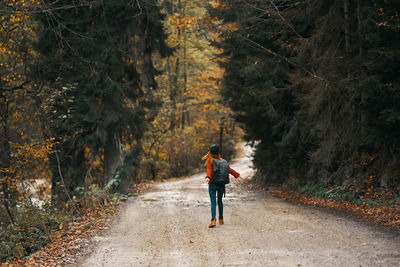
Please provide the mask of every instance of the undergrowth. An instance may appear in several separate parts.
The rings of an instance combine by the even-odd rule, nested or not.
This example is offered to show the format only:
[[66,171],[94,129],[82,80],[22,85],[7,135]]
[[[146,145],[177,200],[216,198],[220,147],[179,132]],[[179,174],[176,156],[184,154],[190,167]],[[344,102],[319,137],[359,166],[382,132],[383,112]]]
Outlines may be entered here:
[[[309,197],[318,198],[322,198],[336,201],[340,200],[344,200],[350,203],[362,205],[377,206],[400,206],[400,196],[396,195],[391,191],[384,190],[383,188],[369,189],[355,189],[351,186],[345,186],[317,184],[310,184],[306,185],[294,187],[290,185],[290,189],[294,190]],[[288,189],[287,185],[284,186]]]
[[116,205],[121,201],[126,200],[127,196],[119,194],[113,194],[106,190],[101,190],[95,187],[88,190],[79,187],[76,191],[76,196],[70,201],[66,203],[59,203],[53,204],[49,201],[41,207],[33,206],[26,203],[18,203],[10,209],[14,223],[10,221],[6,210],[1,206],[0,211],[0,262],[27,257],[36,251],[42,248],[51,241],[51,237],[53,232],[61,230],[68,223],[80,217],[84,216],[89,212],[104,205],[112,204]]

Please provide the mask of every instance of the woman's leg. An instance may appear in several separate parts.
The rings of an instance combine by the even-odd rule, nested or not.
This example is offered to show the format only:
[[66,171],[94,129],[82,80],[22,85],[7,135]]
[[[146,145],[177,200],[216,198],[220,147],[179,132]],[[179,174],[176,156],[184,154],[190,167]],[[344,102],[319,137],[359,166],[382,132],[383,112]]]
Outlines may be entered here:
[[218,191],[217,189],[218,195],[218,207],[219,215],[219,219],[223,219],[223,204],[222,199],[224,194],[225,188],[225,186],[218,186]]
[[210,183],[212,184],[209,184],[209,192],[211,204],[211,220],[214,220],[216,217],[216,185],[214,183]]

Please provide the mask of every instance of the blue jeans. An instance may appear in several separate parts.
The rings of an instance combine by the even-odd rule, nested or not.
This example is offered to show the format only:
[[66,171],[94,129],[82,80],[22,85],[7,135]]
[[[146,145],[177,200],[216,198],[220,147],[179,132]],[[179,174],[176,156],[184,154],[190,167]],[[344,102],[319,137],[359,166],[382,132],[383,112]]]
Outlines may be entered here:
[[211,203],[211,210],[212,220],[216,218],[216,194],[218,197],[218,204],[219,218],[222,219],[223,219],[223,207],[222,198],[225,192],[225,185],[218,185],[214,183],[210,183],[209,186],[209,192]]

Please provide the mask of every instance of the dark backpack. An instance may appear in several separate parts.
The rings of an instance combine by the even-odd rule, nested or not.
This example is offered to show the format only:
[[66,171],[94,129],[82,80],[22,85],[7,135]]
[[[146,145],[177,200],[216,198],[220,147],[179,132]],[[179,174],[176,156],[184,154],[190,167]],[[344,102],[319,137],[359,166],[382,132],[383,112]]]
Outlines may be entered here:
[[229,166],[228,162],[224,159],[219,160],[217,159],[213,159],[213,167],[214,173],[213,182],[216,184],[223,185],[228,184],[230,183],[229,178]]

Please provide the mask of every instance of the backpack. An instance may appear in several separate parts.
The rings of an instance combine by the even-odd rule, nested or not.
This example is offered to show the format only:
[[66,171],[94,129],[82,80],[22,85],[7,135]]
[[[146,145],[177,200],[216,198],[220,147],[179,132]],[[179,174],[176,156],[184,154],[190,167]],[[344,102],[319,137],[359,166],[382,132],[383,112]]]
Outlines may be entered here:
[[224,159],[219,160],[214,158],[213,161],[213,166],[214,174],[213,181],[215,184],[222,185],[228,184],[230,183],[229,178],[229,166],[228,162]]

